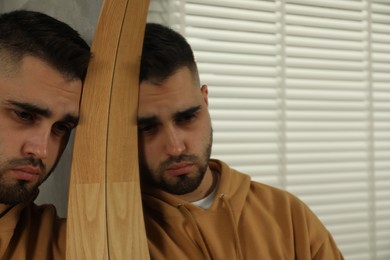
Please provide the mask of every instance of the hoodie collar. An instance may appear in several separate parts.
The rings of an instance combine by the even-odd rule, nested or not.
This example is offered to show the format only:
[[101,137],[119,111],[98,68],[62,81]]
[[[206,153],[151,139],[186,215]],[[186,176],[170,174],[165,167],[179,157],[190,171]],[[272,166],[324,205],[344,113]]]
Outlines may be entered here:
[[2,211],[0,215],[1,222],[3,223],[0,227],[0,231],[5,230],[13,229],[16,225],[19,219],[19,216],[21,212],[29,203],[33,202],[38,195],[39,191],[37,189],[37,191],[33,193],[31,197],[25,201],[15,205],[11,205],[7,207],[8,206],[4,204],[0,204],[2,206],[0,207]]

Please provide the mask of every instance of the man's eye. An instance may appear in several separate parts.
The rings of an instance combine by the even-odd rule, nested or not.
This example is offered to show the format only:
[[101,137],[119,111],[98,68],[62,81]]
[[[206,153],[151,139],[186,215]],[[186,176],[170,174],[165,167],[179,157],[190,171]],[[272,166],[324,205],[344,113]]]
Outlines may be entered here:
[[58,135],[65,135],[69,134],[74,127],[72,125],[65,123],[56,123],[53,127],[53,131]]
[[182,115],[176,119],[176,121],[178,124],[183,123],[185,123],[190,122],[196,118],[196,114],[194,113],[192,114]]
[[138,127],[138,130],[140,134],[150,134],[154,132],[157,128],[155,125],[145,125],[147,126],[142,126]]
[[23,111],[14,111],[16,115],[20,120],[28,122],[26,121],[33,121],[34,119],[34,115],[31,113]]

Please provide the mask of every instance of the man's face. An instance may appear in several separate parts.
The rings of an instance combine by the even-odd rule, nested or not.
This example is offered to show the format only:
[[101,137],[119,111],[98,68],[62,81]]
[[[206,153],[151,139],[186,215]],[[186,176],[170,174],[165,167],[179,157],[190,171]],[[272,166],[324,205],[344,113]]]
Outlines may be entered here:
[[181,195],[196,191],[201,183],[204,175],[209,170],[208,163],[210,156],[212,141],[212,133],[210,117],[208,110],[208,92],[206,84],[199,88],[198,82],[194,80],[188,68],[184,67],[180,69],[173,75],[158,85],[145,81],[141,82],[139,97],[138,119],[141,177],[156,187],[173,194]]
[[0,203],[13,204],[21,202],[29,198],[38,187],[48,176],[52,169],[59,159],[67,143],[71,131],[77,124],[79,112],[79,105],[82,87],[81,80],[68,80],[56,70],[37,58],[29,56],[22,59],[19,69],[12,71],[2,71],[0,66],[0,192]]

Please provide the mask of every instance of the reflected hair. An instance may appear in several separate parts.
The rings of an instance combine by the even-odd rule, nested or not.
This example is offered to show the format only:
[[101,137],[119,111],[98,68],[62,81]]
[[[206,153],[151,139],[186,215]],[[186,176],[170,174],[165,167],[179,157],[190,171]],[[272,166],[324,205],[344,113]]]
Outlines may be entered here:
[[62,74],[71,80],[78,79],[84,81],[88,65],[91,55],[89,46],[81,37],[78,32],[65,23],[45,14],[39,12],[23,10],[18,10],[0,15],[0,57],[2,61],[6,65],[14,66],[19,64],[22,59],[27,56],[32,56],[41,59],[57,70]]

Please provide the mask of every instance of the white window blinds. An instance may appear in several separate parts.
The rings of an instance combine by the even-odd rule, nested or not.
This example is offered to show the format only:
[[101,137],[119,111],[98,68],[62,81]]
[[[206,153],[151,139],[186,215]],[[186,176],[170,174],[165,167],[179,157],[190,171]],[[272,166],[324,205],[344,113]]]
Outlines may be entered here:
[[148,20],[168,25],[182,33],[193,47],[200,71],[201,81],[209,85],[209,99],[214,131],[213,157],[226,161],[233,167],[251,175],[254,180],[270,184],[288,190],[306,202],[321,219],[334,236],[346,259],[359,260],[390,259],[390,0],[384,0],[288,0],[282,1],[236,0],[174,0],[152,1]]

